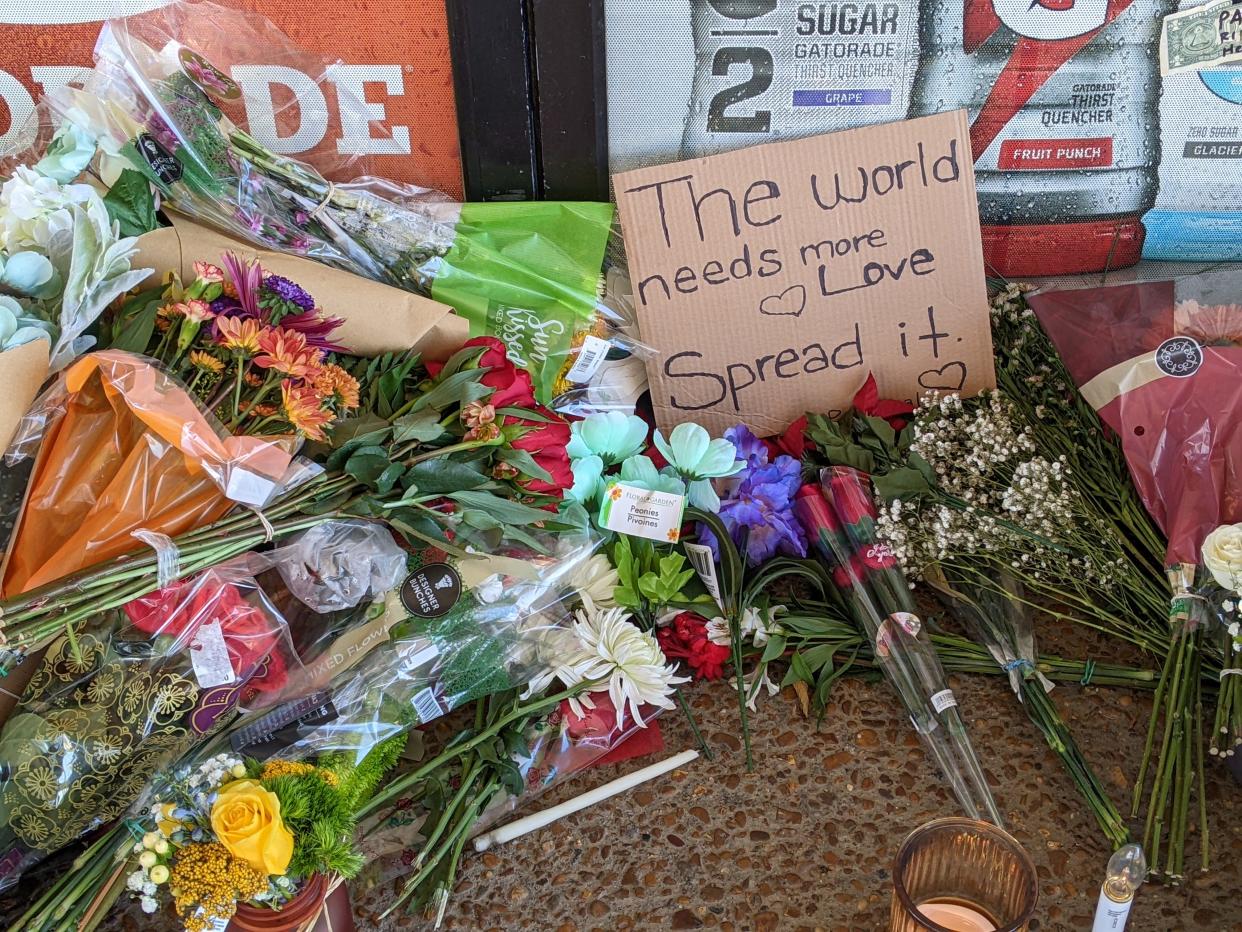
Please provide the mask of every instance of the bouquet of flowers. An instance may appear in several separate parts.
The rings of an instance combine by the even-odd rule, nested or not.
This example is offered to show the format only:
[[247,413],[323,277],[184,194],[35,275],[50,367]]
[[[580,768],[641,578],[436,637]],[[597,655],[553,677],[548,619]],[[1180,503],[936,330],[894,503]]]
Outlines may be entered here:
[[1208,577],[1199,567],[1210,533],[1242,518],[1242,432],[1235,421],[1242,363],[1242,307],[1236,302],[1240,284],[1236,272],[1199,274],[1178,280],[1040,294],[1028,300],[1061,353],[1082,394],[1118,437],[1140,498],[1169,541],[1165,557],[1172,598],[1170,643],[1135,787],[1132,815],[1137,816],[1151,776],[1143,845],[1153,872],[1178,880],[1184,876],[1184,848],[1190,825],[1190,799],[1197,794],[1201,868],[1207,869],[1209,853],[1203,767],[1203,675],[1233,668],[1206,633],[1212,614],[1201,587]]
[[81,132],[70,128],[53,140],[46,155],[32,166],[18,166],[0,188],[0,373],[11,395],[0,405],[0,447],[6,447],[18,421],[49,373],[61,370],[93,343],[86,331],[109,303],[142,281],[150,272],[129,267],[137,241],[122,237],[102,198],[91,185],[71,183],[94,155],[95,147]]
[[[348,183],[329,180],[311,164],[275,154],[245,130],[240,88],[226,75],[229,66],[272,61],[273,47],[299,63],[302,74],[323,75],[329,66],[295,46],[267,20],[210,3],[179,3],[105,25],[95,49],[96,68],[81,87],[57,90],[48,101],[60,119],[99,139],[104,150],[141,172],[158,188],[168,206],[264,247],[305,256],[442,301],[470,320],[473,334],[499,336],[535,378],[537,397],[549,402],[558,378],[578,365],[595,365],[601,338],[591,332],[608,318],[597,300],[602,262],[612,220],[611,204],[545,202],[453,204],[437,194],[367,177]],[[331,89],[345,120],[369,134],[375,130],[368,105],[336,85]],[[343,167],[338,156],[326,166],[323,152],[311,156],[333,176]]]
[[822,471],[820,485],[806,484],[799,492],[795,507],[805,529],[829,567],[859,626],[872,641],[874,656],[900,696],[923,743],[969,817],[1003,824],[981,766],[974,752],[925,625],[916,615],[908,584],[889,548],[877,537],[875,512],[868,477],[850,467],[833,467]]
[[21,703],[0,732],[0,862],[3,872],[0,885],[9,886],[34,862],[123,813],[155,774],[225,725],[248,693],[281,688],[291,654],[285,622],[257,586],[244,562],[220,566],[94,618],[77,632],[57,639],[39,662]]
[[330,887],[355,875],[364,864],[354,838],[356,811],[396,760],[404,741],[381,745],[361,763],[342,756],[326,756],[312,762],[277,759],[248,762],[228,752],[214,754],[196,765],[182,764],[163,776],[146,800],[150,812],[141,824],[146,831],[132,846],[130,868],[125,885],[147,913],[156,912],[163,897],[172,902],[187,931],[203,932],[245,910],[253,921],[269,911],[295,913],[313,926]]

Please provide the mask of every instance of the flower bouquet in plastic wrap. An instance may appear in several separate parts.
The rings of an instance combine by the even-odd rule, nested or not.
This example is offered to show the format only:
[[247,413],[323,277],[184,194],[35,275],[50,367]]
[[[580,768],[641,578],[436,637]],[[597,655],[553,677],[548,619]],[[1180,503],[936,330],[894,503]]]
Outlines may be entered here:
[[93,618],[81,628],[56,640],[39,662],[19,704],[0,734],[0,885],[12,885],[26,867],[124,813],[153,776],[231,721],[238,707],[259,691],[282,688],[286,669],[293,660],[285,621],[263,594],[244,559],[212,569]]
[[831,570],[837,586],[856,623],[872,641],[875,660],[898,693],[923,744],[968,817],[1004,824],[971,743],[926,627],[916,614],[909,586],[892,553],[876,534],[876,514],[868,477],[853,468],[837,466],[821,470],[821,483],[802,486],[793,507],[809,538]]
[[0,449],[6,448],[18,421],[33,400],[49,373],[59,371],[93,344],[87,330],[109,303],[135,286],[151,273],[130,268],[137,240],[122,236],[101,195],[90,185],[71,183],[96,153],[94,145],[84,133],[71,128],[51,142],[47,152],[34,165],[18,165],[0,188],[0,377],[7,391],[0,401]]
[[[263,17],[204,2],[179,4],[105,24],[95,50],[96,67],[80,87],[58,89],[49,99],[55,116],[98,138],[105,152],[142,173],[158,188],[166,205],[261,246],[305,256],[442,301],[470,320],[472,334],[498,336],[534,375],[538,396],[547,403],[560,376],[585,383],[614,317],[596,298],[613,211],[610,204],[546,202],[457,204],[432,191],[365,176],[365,163],[339,155],[328,142],[317,145],[301,160],[275,153],[261,141],[288,137],[304,121],[337,119],[323,110],[324,93],[336,98],[343,137],[391,135],[371,117],[373,108],[339,84],[328,86],[331,63],[302,50]],[[270,125],[247,125],[241,81],[249,66],[278,61],[312,78],[295,102],[272,113]]]
[[[1220,676],[1222,685],[1238,665],[1231,646],[1211,637],[1213,576],[1201,565],[1216,555],[1203,549],[1214,529],[1242,521],[1242,277],[1236,272],[1210,272],[1172,280],[1036,294],[1027,298],[1085,398],[1119,437],[1133,481],[1147,510],[1167,536],[1166,564],[1170,583],[1170,647],[1158,689],[1134,796],[1132,815],[1137,817],[1146,795],[1147,807],[1143,845],[1153,872],[1177,880],[1185,875],[1184,848],[1191,829],[1191,798],[1197,796],[1200,864],[1206,870],[1209,850],[1204,785],[1203,678]],[[1225,737],[1236,740],[1237,714],[1227,709],[1237,693],[1222,689],[1217,700],[1226,703]]]

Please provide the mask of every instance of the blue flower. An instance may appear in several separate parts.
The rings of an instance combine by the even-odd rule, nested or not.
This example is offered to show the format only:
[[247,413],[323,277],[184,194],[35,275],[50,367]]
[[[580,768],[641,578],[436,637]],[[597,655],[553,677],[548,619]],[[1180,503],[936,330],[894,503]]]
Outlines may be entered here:
[[707,511],[716,511],[721,503],[709,480],[735,475],[746,467],[746,463],[738,458],[734,445],[727,439],[711,439],[706,429],[694,423],[682,423],[675,427],[667,440],[658,429],[654,435],[654,444],[675,472],[689,482],[688,494],[690,504]]
[[[801,525],[793,513],[793,502],[801,482],[801,463],[790,456],[782,455],[769,464],[767,449],[744,427],[739,426],[727,433],[747,460],[740,482],[727,493],[720,506],[719,515],[735,544],[744,547],[747,561],[758,566],[778,553],[788,556],[805,557],[807,542]],[[700,539],[717,553],[718,543],[708,527],[699,526]]]
[[618,411],[606,411],[592,414],[571,425],[571,438],[566,448],[570,457],[575,460],[593,455],[599,457],[606,466],[615,465],[638,453],[644,448],[648,430],[647,422],[635,415],[628,415]]
[[636,455],[628,458],[622,464],[619,477],[620,481],[635,487],[651,491],[660,491],[673,494],[686,494],[685,484],[678,477],[661,473],[650,458],[644,455]]
[[737,457],[745,462],[748,467],[767,463],[769,454],[767,445],[753,434],[747,426],[739,424],[725,431],[724,437],[735,446]]
[[585,505],[592,501],[598,494],[602,486],[601,480],[604,467],[603,460],[597,455],[591,455],[576,459],[571,462],[571,469],[573,477],[573,483],[572,487],[564,491],[564,497]]

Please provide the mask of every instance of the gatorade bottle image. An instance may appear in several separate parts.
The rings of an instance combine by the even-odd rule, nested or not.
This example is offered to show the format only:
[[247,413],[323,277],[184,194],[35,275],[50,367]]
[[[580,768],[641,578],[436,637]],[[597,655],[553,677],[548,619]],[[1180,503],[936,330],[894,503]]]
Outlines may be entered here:
[[[1242,261],[1242,66],[1229,65],[1165,76],[1160,102],[1160,148],[1159,189],[1154,208],[1143,218],[1147,232],[1143,258],[1170,260]],[[1202,5],[1203,0],[1183,0],[1180,10]]]
[[1139,261],[1143,240],[1142,216],[1154,201],[1159,155],[1157,136],[1159,73],[1156,53],[1161,17],[1172,8],[1166,0],[925,0],[922,11],[922,59],[912,95],[911,116],[964,107],[969,111],[985,256],[990,271],[1008,276],[1069,274],[1122,267]]
[[863,125],[904,119],[907,115],[910,90],[918,64],[918,0],[833,0],[795,3],[790,0],[691,0],[691,23],[697,59],[681,154],[687,158],[717,153],[759,143],[820,134]]

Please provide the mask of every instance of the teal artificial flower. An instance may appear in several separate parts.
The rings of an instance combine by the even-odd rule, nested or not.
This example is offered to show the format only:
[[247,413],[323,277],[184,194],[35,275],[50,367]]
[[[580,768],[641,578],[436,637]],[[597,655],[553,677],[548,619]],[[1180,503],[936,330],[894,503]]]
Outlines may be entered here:
[[675,472],[689,482],[688,493],[690,505],[712,512],[718,511],[721,502],[709,480],[735,475],[745,468],[745,462],[737,458],[736,447],[727,439],[712,439],[702,426],[691,423],[683,423],[675,426],[667,441],[659,430],[654,433],[654,444]]
[[628,458],[622,464],[618,479],[625,484],[650,491],[657,491],[681,495],[686,493],[686,487],[682,480],[676,476],[663,474],[657,469],[653,461],[645,455],[636,455]]
[[8,256],[0,255],[0,287],[19,294],[34,297],[44,297],[50,288],[54,294],[59,284],[54,266],[45,255],[31,251],[21,251]]
[[56,136],[48,147],[46,154],[34,167],[37,172],[62,184],[73,182],[89,164],[96,151],[96,141],[93,135],[75,124],[69,124]]
[[592,454],[571,461],[573,483],[572,487],[564,491],[564,497],[585,505],[593,500],[598,494],[602,486],[603,460],[597,455]]
[[571,425],[571,438],[566,448],[570,458],[576,460],[594,455],[600,458],[605,466],[613,466],[640,452],[645,446],[648,429],[646,422],[638,416],[617,411],[594,413]]
[[29,315],[21,305],[11,297],[0,295],[0,351],[11,349],[38,339],[51,341],[54,335],[54,328],[42,319]]

